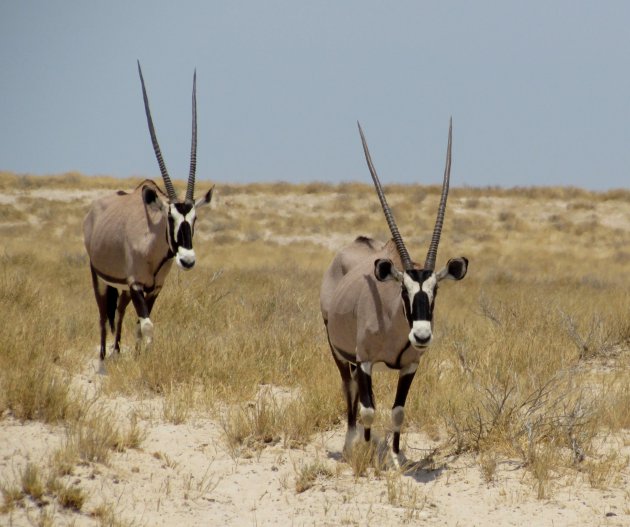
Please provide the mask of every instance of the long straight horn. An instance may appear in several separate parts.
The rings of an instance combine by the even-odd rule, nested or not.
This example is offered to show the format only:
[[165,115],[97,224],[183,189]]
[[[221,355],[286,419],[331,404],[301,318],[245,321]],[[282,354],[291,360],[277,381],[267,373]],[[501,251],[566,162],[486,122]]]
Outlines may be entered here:
[[155,154],[158,162],[161,173],[167,192],[170,201],[173,202],[177,200],[177,196],[169,176],[164,162],[162,156],[156,135],[150,111],[147,93],[139,61],[138,62],[138,69],[141,81],[142,87],[145,110],[148,125]]
[[392,211],[387,203],[382,187],[372,162],[368,147],[360,123],[357,122],[367,163],[387,222],[405,270],[409,270],[413,269],[413,263],[405,246],[400,233],[395,222]]
[[190,169],[186,194],[186,201],[194,201],[195,174],[196,170],[197,135],[197,119],[196,96],[196,71],[195,69],[193,81],[192,106],[192,129],[191,152]]
[[438,209],[436,221],[430,246],[428,250],[424,269],[432,271],[435,269],[436,257],[444,219],[449,188],[451,161],[452,135],[452,117],[449,123],[449,130],[446,163],[443,182],[440,204]]

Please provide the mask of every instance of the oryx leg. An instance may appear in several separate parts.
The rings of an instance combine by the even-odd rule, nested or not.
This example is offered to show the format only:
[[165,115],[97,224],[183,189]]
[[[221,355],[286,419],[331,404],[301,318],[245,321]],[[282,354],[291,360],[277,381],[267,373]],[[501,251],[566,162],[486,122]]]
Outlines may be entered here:
[[338,368],[342,379],[342,387],[347,407],[347,429],[343,452],[347,455],[350,451],[352,443],[356,434],[356,421],[358,402],[358,391],[356,379],[356,374],[353,374],[353,368],[356,372],[356,367],[348,362],[340,360],[333,351],[333,357]]
[[362,423],[364,427],[364,437],[365,441],[370,441],[371,433],[371,426],[374,420],[375,410],[374,400],[372,388],[372,363],[368,361],[358,363],[356,371],[358,385],[359,411]]
[[393,441],[392,450],[395,455],[398,455],[400,451],[400,432],[404,419],[404,407],[409,390],[417,369],[418,364],[412,363],[400,370],[395,399],[391,414],[393,434]]
[[145,340],[147,346],[150,346],[153,338],[153,324],[149,318],[150,312],[143,288],[140,284],[132,284],[130,288],[130,296],[137,314],[138,318],[137,337]]
[[93,288],[99,312],[100,344],[100,359],[101,361],[105,359],[106,351],[106,343],[107,303],[107,286],[99,280],[92,266],[91,269]]
[[152,291],[146,295],[146,301],[149,315],[150,317],[155,302],[161,290],[161,287],[157,287]]
[[131,294],[127,291],[123,290],[120,295],[118,301],[116,311],[115,337],[114,344],[114,349],[118,354],[120,351],[120,344],[122,328],[123,321],[126,309],[128,305],[131,300]]

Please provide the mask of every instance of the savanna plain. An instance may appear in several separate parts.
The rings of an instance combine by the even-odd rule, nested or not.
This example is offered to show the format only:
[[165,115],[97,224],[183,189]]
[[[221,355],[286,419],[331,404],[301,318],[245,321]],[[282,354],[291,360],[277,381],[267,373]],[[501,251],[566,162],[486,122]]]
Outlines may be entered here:
[[[102,368],[98,360],[98,317],[82,235],[81,223],[91,200],[119,189],[131,190],[140,180],[66,174],[44,177],[0,173],[0,524],[9,526],[368,525],[630,525],[630,191],[591,192],[575,188],[451,188],[437,266],[460,254],[470,259],[468,275],[460,282],[443,282],[436,302],[434,342],[422,359],[407,401],[401,446],[410,462],[400,469],[389,466],[379,454],[379,445],[391,440],[389,427],[396,375],[375,372],[376,448],[356,448],[347,459],[343,454],[345,410],[339,375],[329,351],[319,309],[319,284],[335,252],[361,234],[387,240],[388,230],[376,195],[370,184],[287,184],[217,185],[211,206],[199,211],[195,234],[196,266],[190,273],[173,268],[152,314],[156,334],[151,350],[135,349],[133,309],[127,311],[120,355],[109,354]],[[413,185],[384,188],[413,259],[423,262],[434,222],[440,187]]]

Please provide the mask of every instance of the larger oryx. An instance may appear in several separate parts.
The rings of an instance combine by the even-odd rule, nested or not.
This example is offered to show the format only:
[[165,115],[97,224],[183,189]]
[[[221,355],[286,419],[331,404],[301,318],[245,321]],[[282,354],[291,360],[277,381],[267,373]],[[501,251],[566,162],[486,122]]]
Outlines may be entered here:
[[432,341],[433,333],[433,312],[439,282],[446,278],[461,280],[467,272],[468,260],[462,257],[449,260],[445,267],[436,272],[435,265],[448,194],[451,162],[452,122],[449,129],[446,163],[441,197],[432,238],[424,265],[420,266],[411,259],[400,234],[373,165],[366,141],[360,125],[359,130],[366,159],[392,238],[386,244],[361,236],[338,253],[324,275],[320,296],[321,309],[332,354],[341,375],[347,410],[348,427],[344,450],[349,450],[357,431],[357,409],[364,428],[364,439],[369,442],[375,409],[372,387],[372,369],[375,364],[382,363],[400,373],[391,415],[394,461],[399,463],[403,460],[400,450],[400,432],[404,417],[404,404],[421,356]]
[[196,261],[192,243],[196,216],[196,209],[211,202],[213,187],[196,202],[194,196],[197,141],[196,94],[196,71],[193,79],[191,161],[186,193],[184,200],[178,198],[162,157],[151,116],[143,75],[138,61],[138,66],[147,121],[152,143],[167,193],[163,193],[153,180],[145,180],[130,193],[121,191],[94,201],[83,223],[85,246],[89,257],[94,291],[100,317],[100,359],[104,360],[106,353],[106,324],[108,320],[114,336],[114,350],[119,351],[123,317],[130,300],[134,305],[138,318],[137,337],[150,344],[153,334],[153,324],[150,319],[151,311],[174,261],[184,270],[192,269]]

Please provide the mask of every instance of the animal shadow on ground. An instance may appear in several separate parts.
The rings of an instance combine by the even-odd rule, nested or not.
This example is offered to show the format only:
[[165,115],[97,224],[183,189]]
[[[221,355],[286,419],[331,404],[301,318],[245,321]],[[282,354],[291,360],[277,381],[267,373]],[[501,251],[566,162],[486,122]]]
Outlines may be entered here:
[[[401,460],[395,461],[387,437],[383,438],[379,438],[374,436],[371,442],[374,446],[372,463],[376,463],[381,469],[390,470],[400,470],[403,475],[410,477],[419,483],[428,483],[436,480],[447,467],[446,462],[436,462],[436,450],[432,449],[412,449],[425,452],[425,456],[417,461],[409,459],[403,455]],[[352,464],[349,458],[349,452],[344,451],[328,450],[327,457],[337,462],[346,462]],[[363,433],[359,433],[353,442],[353,448],[362,441],[360,437]]]

